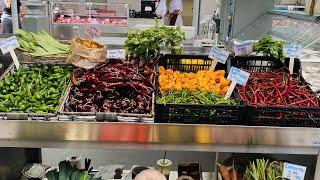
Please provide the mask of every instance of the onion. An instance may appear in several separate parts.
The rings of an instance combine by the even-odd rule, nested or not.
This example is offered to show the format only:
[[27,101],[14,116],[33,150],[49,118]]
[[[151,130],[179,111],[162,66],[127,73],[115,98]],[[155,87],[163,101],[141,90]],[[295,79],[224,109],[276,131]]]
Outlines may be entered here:
[[144,170],[135,177],[135,180],[166,180],[166,177],[158,171],[156,170]]

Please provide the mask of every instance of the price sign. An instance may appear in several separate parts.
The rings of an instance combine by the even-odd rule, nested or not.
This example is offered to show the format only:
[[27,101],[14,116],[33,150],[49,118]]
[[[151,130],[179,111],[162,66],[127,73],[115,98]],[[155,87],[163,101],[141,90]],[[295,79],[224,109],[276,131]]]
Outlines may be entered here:
[[14,51],[14,49],[19,48],[19,44],[16,37],[14,36],[12,36],[7,39],[2,41],[0,41],[0,48],[3,54],[7,54],[9,52],[17,69],[19,69],[20,66],[19,63],[18,59]]
[[284,46],[284,52],[286,56],[286,57],[293,58],[301,58],[302,54],[301,47],[301,45],[299,45],[291,43],[286,43]]
[[234,67],[231,67],[231,69],[227,78],[227,79],[231,80],[231,84],[224,98],[227,99],[229,99],[233,91],[236,86],[236,84],[240,84],[240,85],[244,86],[246,85],[248,80],[250,76],[250,73],[246,72]]
[[289,67],[290,73],[293,73],[294,65],[294,58],[301,58],[302,55],[301,46],[296,44],[290,43],[286,43],[284,46],[284,52],[286,56],[290,58]]
[[89,26],[85,29],[85,32],[89,35],[90,35],[91,38],[95,37],[98,38],[101,36],[101,30],[94,26],[91,25]]
[[253,42],[255,41],[249,40],[247,41],[245,41],[239,44],[236,44],[234,47],[234,51],[236,56],[244,56],[250,54],[252,51],[253,53]]
[[107,53],[107,58],[110,59],[123,59],[124,61],[125,57],[126,53],[125,55],[125,49],[116,49],[114,50],[108,50]]
[[229,52],[225,50],[217,48],[218,47],[213,46],[210,52],[209,57],[210,58],[216,60],[216,61],[221,63],[224,64],[225,64],[229,56]]
[[283,176],[282,174],[283,178],[286,178],[292,180],[304,180],[304,178],[306,171],[306,167],[294,164],[288,163],[284,163]]

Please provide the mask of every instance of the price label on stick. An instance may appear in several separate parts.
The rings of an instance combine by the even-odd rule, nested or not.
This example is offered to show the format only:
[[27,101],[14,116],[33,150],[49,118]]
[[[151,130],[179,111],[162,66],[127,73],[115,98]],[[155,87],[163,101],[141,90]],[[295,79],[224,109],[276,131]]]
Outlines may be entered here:
[[20,65],[17,57],[14,51],[14,49],[19,48],[19,44],[16,37],[14,36],[12,36],[7,39],[2,41],[0,41],[0,47],[3,54],[7,54],[9,52],[17,69],[19,69]]
[[245,41],[241,43],[235,45],[234,48],[233,47],[236,56],[244,56],[250,54],[252,51],[253,53],[253,42],[255,41],[249,40],[247,41]]
[[120,59],[124,60],[125,58],[126,53],[125,55],[125,49],[115,49],[113,50],[108,50],[107,53],[107,58],[110,59]]
[[[225,50],[217,48],[218,47],[213,46],[210,52],[209,57],[210,58],[214,60],[223,64],[225,64],[229,56],[229,52]],[[210,70],[214,70],[214,69],[216,65],[217,64],[212,64],[212,65],[210,69]]]
[[92,25],[89,25],[85,30],[86,33],[92,38],[96,37],[94,38],[99,38],[101,35],[101,30],[96,27]]
[[294,65],[294,58],[301,58],[302,54],[301,45],[299,45],[291,43],[286,43],[284,46],[284,52],[287,58],[288,56],[290,59],[289,65],[289,69],[291,74],[293,73]]
[[231,95],[237,84],[244,86],[246,85],[248,80],[250,76],[250,73],[246,72],[234,67],[231,67],[231,69],[227,78],[227,79],[231,80],[231,84],[225,96],[225,99],[229,99]]
[[304,178],[306,171],[306,167],[304,166],[302,166],[294,164],[288,163],[284,163],[283,175],[281,176],[284,178],[292,180],[304,180]]

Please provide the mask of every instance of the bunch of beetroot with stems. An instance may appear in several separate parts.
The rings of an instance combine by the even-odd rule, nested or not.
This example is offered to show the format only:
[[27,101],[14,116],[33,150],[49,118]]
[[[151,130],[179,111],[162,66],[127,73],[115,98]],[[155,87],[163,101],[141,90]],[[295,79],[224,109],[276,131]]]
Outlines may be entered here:
[[154,80],[155,74],[153,64],[148,64],[142,67],[138,67],[131,63],[125,62],[121,60],[111,59],[95,68],[90,70],[78,69],[74,70],[72,78],[73,87],[71,91],[67,103],[66,101],[65,110],[67,112],[110,112],[123,113],[146,114],[150,114],[152,110],[152,98],[154,90]]
[[300,78],[295,75],[290,75],[286,69],[279,69],[279,70],[268,72],[255,72],[251,73],[249,80],[246,86],[238,86],[239,96],[250,105],[259,106],[273,106],[296,107],[319,107],[319,100],[316,94],[306,86],[306,83],[301,82]]

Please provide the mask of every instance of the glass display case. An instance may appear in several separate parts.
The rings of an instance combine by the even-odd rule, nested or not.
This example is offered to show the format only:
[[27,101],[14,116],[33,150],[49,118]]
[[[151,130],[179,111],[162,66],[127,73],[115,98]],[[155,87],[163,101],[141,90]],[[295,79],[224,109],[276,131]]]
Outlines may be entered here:
[[70,39],[74,37],[82,29],[91,24],[92,25],[97,26],[104,32],[105,29],[109,27],[127,27],[128,23],[129,11],[128,4],[122,3],[95,3],[61,2],[50,2],[50,9],[51,29],[55,37],[59,39]]
[[241,40],[253,39],[254,40],[259,39],[266,35],[271,35],[276,38],[281,39],[287,42],[297,43],[301,45],[305,56],[310,55],[318,55],[320,60],[320,24],[318,23],[316,18],[304,16],[300,16],[290,17],[286,15],[279,14],[270,12],[265,14],[256,20],[249,26],[245,29],[239,33],[235,35],[235,38]]

